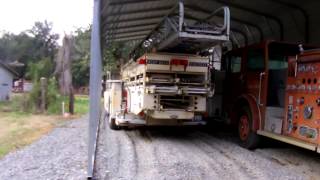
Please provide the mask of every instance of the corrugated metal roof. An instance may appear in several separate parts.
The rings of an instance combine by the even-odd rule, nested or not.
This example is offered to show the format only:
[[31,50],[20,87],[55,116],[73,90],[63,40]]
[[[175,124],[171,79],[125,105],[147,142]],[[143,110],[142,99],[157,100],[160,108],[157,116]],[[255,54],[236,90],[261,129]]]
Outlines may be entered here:
[[[195,18],[203,18],[221,6],[228,6],[231,11],[231,40],[235,43],[241,44],[259,42],[265,39],[271,39],[289,41],[309,42],[313,43],[320,44],[320,37],[318,36],[319,26],[319,21],[317,17],[320,15],[316,7],[320,7],[320,3],[312,0],[306,0],[302,4],[300,0],[261,0],[257,1],[247,0],[185,0],[186,8],[186,18],[191,20]],[[177,0],[102,0],[101,16],[102,30],[102,34],[108,44],[113,41],[131,41],[135,40],[140,41],[144,39],[152,30],[178,2]]]

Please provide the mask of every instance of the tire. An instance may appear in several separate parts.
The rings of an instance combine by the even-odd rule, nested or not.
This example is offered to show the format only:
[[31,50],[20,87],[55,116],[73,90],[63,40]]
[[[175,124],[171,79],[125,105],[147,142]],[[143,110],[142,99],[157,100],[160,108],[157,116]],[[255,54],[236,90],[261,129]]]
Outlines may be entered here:
[[120,127],[116,125],[115,118],[109,117],[109,122],[108,120],[110,129],[115,130],[120,130]]
[[109,115],[108,112],[105,111],[104,114],[103,127],[105,130],[106,130],[109,119]]
[[240,109],[238,117],[238,129],[239,143],[241,147],[252,150],[258,147],[259,141],[260,141],[260,137],[257,133],[253,131],[253,124],[252,115],[251,111],[249,107],[245,106]]

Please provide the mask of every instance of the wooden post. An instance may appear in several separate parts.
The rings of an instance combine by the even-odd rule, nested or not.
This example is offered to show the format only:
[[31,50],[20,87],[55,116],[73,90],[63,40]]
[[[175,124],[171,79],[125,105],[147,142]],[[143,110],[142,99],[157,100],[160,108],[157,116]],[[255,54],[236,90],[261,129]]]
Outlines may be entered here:
[[44,113],[46,112],[46,101],[47,85],[47,79],[43,77],[40,79],[41,93],[41,104],[40,109],[41,107],[41,112]]
[[69,112],[72,116],[74,113],[74,94],[72,86],[70,89],[69,100]]

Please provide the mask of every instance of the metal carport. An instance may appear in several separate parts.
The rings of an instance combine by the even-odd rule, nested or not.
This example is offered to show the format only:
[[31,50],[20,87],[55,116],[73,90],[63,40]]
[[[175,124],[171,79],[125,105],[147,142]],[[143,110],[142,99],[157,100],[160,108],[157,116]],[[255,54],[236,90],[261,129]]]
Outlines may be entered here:
[[[320,1],[314,0],[307,0],[303,1],[297,0],[261,0],[257,1],[247,0],[183,0],[188,10],[186,18],[191,20],[195,18],[204,18],[218,8],[222,6],[229,6],[231,13],[231,34],[230,38],[233,46],[238,47],[248,44],[256,43],[266,39],[272,39],[293,42],[310,43],[316,45],[320,45],[320,22],[319,15]],[[138,44],[142,42],[176,4],[179,0],[94,0],[94,14],[92,30],[90,73],[90,109],[89,132],[88,171],[88,177],[93,177],[94,156],[98,126],[100,117],[100,107],[99,107],[101,83],[101,49],[106,48],[109,43],[116,41],[129,41]]]

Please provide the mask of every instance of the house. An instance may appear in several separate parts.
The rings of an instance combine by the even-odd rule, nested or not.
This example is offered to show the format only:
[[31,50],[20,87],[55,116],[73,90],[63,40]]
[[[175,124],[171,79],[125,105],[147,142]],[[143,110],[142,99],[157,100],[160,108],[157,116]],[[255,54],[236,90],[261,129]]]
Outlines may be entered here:
[[12,90],[13,85],[13,81],[14,77],[18,76],[18,73],[13,70],[5,64],[4,63],[0,61],[0,101],[2,101],[9,100]]

